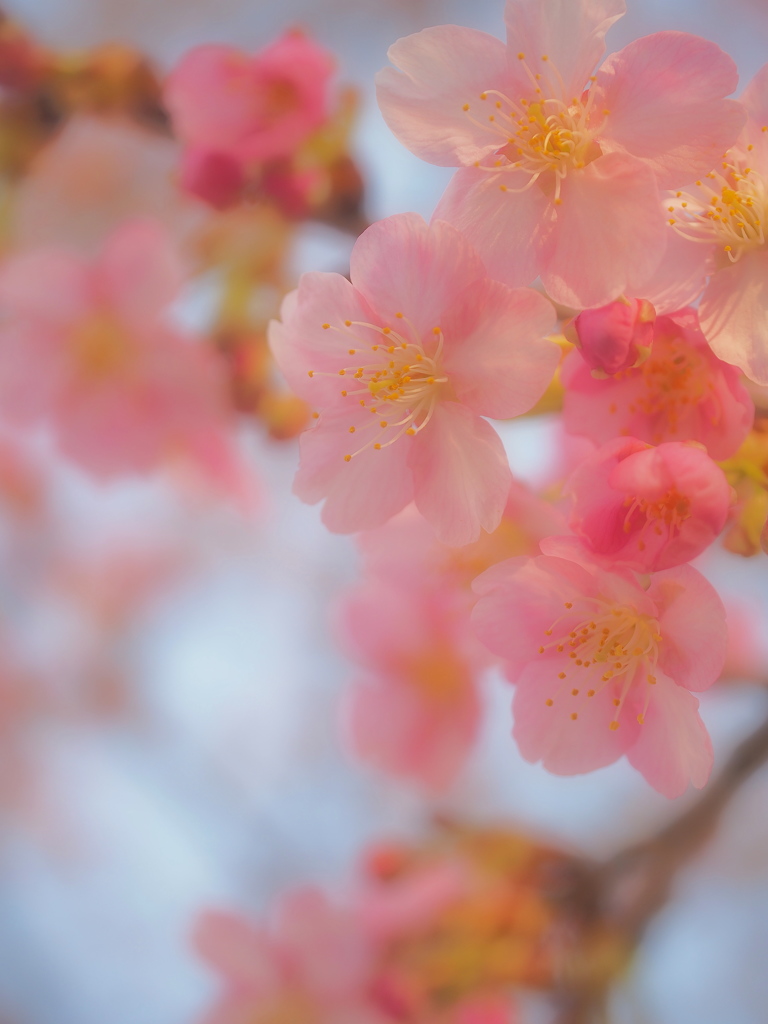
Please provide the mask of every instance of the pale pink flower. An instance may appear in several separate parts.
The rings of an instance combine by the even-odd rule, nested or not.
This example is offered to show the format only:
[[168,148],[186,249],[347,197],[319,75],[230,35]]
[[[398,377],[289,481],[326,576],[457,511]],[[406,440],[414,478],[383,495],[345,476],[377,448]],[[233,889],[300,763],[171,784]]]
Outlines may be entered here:
[[229,155],[245,165],[290,155],[307,137],[328,119],[328,83],[334,68],[333,59],[327,51],[298,32],[290,32],[252,56],[234,47],[222,45],[203,45],[189,51],[170,74],[165,85],[164,96],[178,138],[192,148]]
[[539,274],[551,298],[573,308],[601,305],[635,289],[656,269],[664,253],[665,233],[660,189],[675,188],[708,171],[737,136],[745,117],[737,103],[724,99],[737,85],[736,65],[716,45],[682,32],[661,32],[635,41],[608,58],[593,76],[592,71],[604,52],[604,33],[625,12],[624,0],[506,0],[507,44],[479,31],[447,25],[428,29],[394,43],[388,54],[396,69],[384,69],[378,76],[378,102],[391,129],[413,153],[435,164],[460,167],[435,213],[463,230],[493,276],[512,285],[528,284]]
[[735,369],[717,358],[707,344],[699,328],[695,311],[690,309],[656,319],[652,347],[648,358],[638,367],[622,370],[607,379],[595,379],[579,352],[572,352],[563,364],[561,377],[565,390],[563,409],[564,425],[569,432],[585,435],[599,444],[618,436],[630,436],[654,444],[676,440],[694,440],[704,445],[712,458],[720,460],[732,456],[749,432],[754,418],[754,404]]
[[565,490],[573,499],[570,514],[570,526],[594,554],[642,572],[667,569],[691,560],[712,544],[725,526],[734,494],[722,471],[699,445],[687,442],[667,442],[655,448],[633,437],[616,439],[606,444],[593,456],[585,460],[568,481]]
[[444,542],[461,546],[498,527],[507,498],[511,477],[501,440],[483,417],[510,418],[530,409],[548,386],[558,360],[558,347],[543,337],[554,327],[554,311],[546,299],[529,289],[512,290],[490,279],[475,253],[456,229],[440,221],[428,226],[415,214],[402,214],[377,223],[359,237],[351,254],[351,283],[338,274],[305,273],[296,292],[287,295],[281,311],[282,321],[270,323],[270,345],[292,388],[321,413],[315,428],[302,435],[300,467],[293,490],[310,504],[326,498],[322,519],[333,532],[353,532],[381,525],[413,500]]
[[307,888],[290,892],[280,901],[270,927],[254,926],[237,914],[211,910],[200,916],[193,938],[197,950],[222,977],[224,991],[217,1005],[204,1018],[205,1024],[274,1024],[278,1022],[309,1024],[374,1024],[379,1018],[365,1004],[363,990],[372,965],[373,947],[353,913],[331,905],[321,891]]
[[340,623],[343,647],[364,669],[348,693],[346,715],[351,744],[359,757],[394,775],[417,782],[429,790],[444,790],[457,776],[472,749],[480,728],[481,704],[476,677],[487,660],[469,627],[469,596],[435,574],[423,581],[372,576],[350,593],[341,608]]
[[689,782],[699,789],[707,782],[712,762],[712,745],[698,712],[698,700],[689,692],[707,689],[718,679],[726,655],[725,610],[713,587],[688,564],[654,574],[646,591],[628,574],[611,573],[589,565],[545,555],[532,559],[512,559],[489,570],[474,583],[480,597],[473,614],[478,634],[493,652],[504,658],[510,679],[516,684],[513,707],[515,736],[523,757],[561,775],[584,773],[612,763],[624,754],[656,790],[671,798],[683,794]]
[[19,425],[44,420],[52,425],[60,450],[96,475],[106,477],[117,473],[144,472],[174,457],[191,457],[212,475],[231,480],[234,457],[228,435],[229,416],[223,372],[210,352],[179,334],[163,318],[180,285],[180,271],[164,231],[151,221],[124,224],[108,239],[99,257],[91,263],[72,251],[56,248],[36,250],[9,260],[0,273],[0,407],[5,418]]
[[741,98],[748,119],[738,140],[709,173],[702,175],[690,189],[673,193],[669,201],[669,224],[684,237],[700,243],[703,253],[710,259],[712,275],[703,295],[700,307],[701,328],[716,354],[722,359],[739,367],[752,380],[763,385],[768,384],[768,246],[765,229],[768,219],[768,65],[764,65],[747,86]]

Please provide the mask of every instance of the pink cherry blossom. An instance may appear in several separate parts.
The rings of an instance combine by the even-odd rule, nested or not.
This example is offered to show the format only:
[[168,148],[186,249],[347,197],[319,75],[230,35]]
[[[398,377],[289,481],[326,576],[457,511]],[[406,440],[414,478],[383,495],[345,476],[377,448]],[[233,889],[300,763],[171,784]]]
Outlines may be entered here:
[[293,490],[310,504],[325,498],[323,521],[334,532],[353,532],[381,525],[413,500],[444,542],[456,546],[477,540],[481,529],[491,532],[499,525],[512,479],[501,440],[482,416],[509,418],[529,410],[548,386],[558,360],[558,347],[543,337],[554,327],[554,313],[548,301],[529,289],[512,290],[488,278],[478,257],[456,229],[440,221],[428,226],[415,214],[402,214],[377,223],[360,236],[351,255],[351,283],[337,274],[305,273],[297,290],[286,297],[281,312],[282,322],[270,323],[270,343],[277,362],[294,390],[320,412],[316,426],[302,436],[300,467]]
[[469,623],[469,596],[435,575],[420,583],[372,576],[349,594],[341,609],[340,623],[344,647],[364,670],[349,692],[347,709],[348,729],[353,749],[362,758],[396,776],[414,781],[431,790],[443,790],[454,780],[471,751],[480,728],[481,705],[476,676],[487,659],[472,634]]
[[539,274],[552,299],[575,308],[601,305],[635,289],[654,272],[664,254],[665,234],[660,188],[675,188],[708,171],[737,136],[745,117],[737,102],[724,99],[737,85],[736,65],[716,45],[682,32],[661,32],[635,41],[608,58],[593,76],[593,70],[603,53],[605,32],[625,11],[623,0],[506,0],[507,44],[481,32],[454,26],[432,27],[394,43],[388,54],[396,69],[387,68],[377,76],[379,104],[390,128],[412,152],[431,163],[459,167],[435,214],[463,229],[493,276],[514,286],[529,283]]
[[9,260],[0,273],[0,405],[5,419],[21,425],[43,420],[52,426],[61,451],[99,477],[149,470],[176,456],[191,458],[215,478],[231,481],[237,477],[235,456],[228,437],[229,417],[223,374],[213,356],[178,333],[163,317],[181,285],[180,270],[163,229],[151,221],[125,223],[108,239],[99,257],[93,263],[64,248],[38,249]]
[[201,45],[186,54],[168,77],[165,88],[165,99],[178,137],[189,146],[229,156],[244,164],[257,163],[289,155],[314,131],[326,121],[328,114],[328,82],[334,67],[333,59],[327,51],[297,32],[290,32],[252,56],[234,47],[222,45]]
[[644,360],[652,343],[655,309],[647,300],[631,299],[620,299],[605,306],[584,311],[576,318],[575,325],[581,356],[596,376],[609,375],[631,368]]
[[669,201],[669,224],[683,237],[698,242],[711,263],[712,275],[701,302],[700,315],[702,329],[716,354],[722,359],[739,367],[752,380],[763,385],[768,384],[768,247],[764,228],[768,220],[768,64],[750,81],[741,98],[748,119],[737,141],[709,173],[702,175],[690,189],[673,193]]
[[306,888],[289,893],[279,903],[271,927],[256,927],[236,914],[211,910],[200,917],[193,940],[202,957],[221,975],[225,988],[219,1002],[204,1018],[205,1024],[270,1024],[277,1020],[313,1024],[374,1024],[381,1019],[364,1005],[363,988],[370,970],[373,948],[352,912],[332,906],[320,891]]
[[563,364],[561,377],[565,388],[563,416],[566,429],[601,443],[619,436],[630,436],[654,444],[676,440],[694,440],[704,445],[713,459],[726,459],[734,453],[748,434],[754,418],[754,404],[735,369],[717,358],[707,344],[699,328],[695,310],[684,310],[672,316],[658,317],[655,323],[653,344],[648,358],[640,366],[620,371],[608,379],[594,379],[587,364],[578,352],[571,353]]
[[734,494],[722,471],[699,445],[688,442],[667,442],[655,448],[634,438],[620,438],[607,443],[593,456],[585,460],[568,481],[565,491],[573,497],[569,525],[594,554],[643,572],[672,568],[696,557],[713,542],[725,526]]
[[724,606],[712,587],[696,570],[686,565],[654,574],[646,591],[630,575],[604,571],[588,564],[545,555],[532,559],[512,559],[489,570],[474,583],[480,598],[473,614],[478,634],[493,652],[504,658],[510,679],[516,684],[514,703],[514,734],[524,758],[561,775],[584,773],[612,763],[624,754],[656,790],[671,798],[683,794],[689,782],[699,789],[706,783],[712,765],[712,747],[691,690],[704,690],[716,681],[724,664],[727,643]]

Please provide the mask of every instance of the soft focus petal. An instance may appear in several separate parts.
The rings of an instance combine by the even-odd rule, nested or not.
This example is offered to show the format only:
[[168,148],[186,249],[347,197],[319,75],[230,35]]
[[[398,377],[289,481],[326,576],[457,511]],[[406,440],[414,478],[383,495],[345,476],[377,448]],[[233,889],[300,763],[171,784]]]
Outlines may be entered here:
[[635,285],[650,277],[662,259],[667,238],[656,181],[651,170],[634,158],[614,152],[596,159],[581,171],[569,173],[562,183],[562,204],[556,207],[557,223],[550,236],[541,275],[545,288],[554,301],[575,308],[604,305],[624,293],[635,294]]
[[[593,69],[603,55],[605,48],[604,40],[607,29],[626,12],[625,0],[507,0],[505,11],[508,47],[512,56],[523,52],[528,60],[536,63],[544,54],[551,60],[562,78],[566,96],[581,94]],[[552,94],[559,94],[562,89],[558,88]]]
[[279,985],[279,973],[266,935],[256,929],[244,918],[237,914],[215,910],[209,910],[200,915],[194,931],[193,942],[197,952],[231,984],[262,998]]
[[450,344],[446,344],[444,365],[458,399],[478,414],[501,419],[514,417],[528,411],[539,399],[550,382],[560,359],[560,348],[544,336],[554,331],[556,320],[552,304],[531,289],[510,289],[500,283],[487,279],[480,284],[467,290],[463,301],[442,318],[442,326]]
[[350,257],[350,276],[355,287],[376,312],[394,327],[397,312],[404,314],[420,335],[440,324],[441,314],[452,304],[457,294],[485,277],[485,270],[480,259],[460,232],[446,222],[435,220],[428,226],[419,215],[407,213],[393,216],[372,225],[358,238]]
[[384,119],[401,143],[422,159],[443,166],[468,165],[499,148],[500,139],[484,127],[477,127],[471,120],[471,109],[478,106],[479,93],[489,89],[504,90],[507,62],[506,48],[499,39],[474,29],[446,25],[428,28],[397,41],[388,49],[388,57],[398,70],[385,68],[376,75],[377,97]]
[[130,327],[137,330],[156,320],[176,298],[182,283],[181,266],[164,226],[149,220],[127,222],[110,236],[104,248],[98,267],[98,283],[103,298]]
[[506,503],[512,478],[503,444],[494,429],[485,421],[458,403],[443,401],[436,405],[430,422],[413,440],[409,463],[414,475],[414,498],[417,508],[434,527],[440,539],[451,546],[460,546],[478,540],[481,528],[491,533],[498,526]]
[[671,799],[681,796],[690,784],[699,789],[703,788],[709,777],[713,761],[713,754],[711,740],[698,712],[699,701],[692,694],[662,673],[658,673],[656,685],[635,743],[627,752],[628,760],[658,792]]
[[[479,168],[468,168],[457,171],[435,209],[434,218],[448,221],[461,231],[478,252],[490,276],[513,287],[529,285],[538,277],[542,266],[542,252],[552,228],[552,204],[536,185],[520,193],[513,190],[525,187],[530,175],[513,173],[494,174]],[[502,184],[508,190],[501,192]]]
[[710,247],[686,239],[670,228],[667,232],[667,242],[663,258],[656,270],[643,282],[635,285],[635,294],[637,298],[648,300],[653,306],[659,316],[674,313],[693,303],[703,290],[709,270]]
[[714,43],[683,32],[664,31],[638,39],[608,58],[597,72],[598,105],[609,110],[601,132],[602,140],[646,161],[655,173],[661,188],[677,188],[707,173],[736,140],[745,120],[744,110],[738,103],[724,98],[736,88],[738,75],[734,61]]
[[738,366],[753,382],[768,386],[768,252],[746,253],[737,263],[718,271],[712,276],[703,296],[699,310],[702,331],[716,355],[726,362]]
[[83,260],[73,252],[56,248],[46,248],[23,254],[8,261],[0,271],[0,313],[3,318],[32,318],[36,323],[56,327],[67,326],[89,312],[94,299],[91,273]]

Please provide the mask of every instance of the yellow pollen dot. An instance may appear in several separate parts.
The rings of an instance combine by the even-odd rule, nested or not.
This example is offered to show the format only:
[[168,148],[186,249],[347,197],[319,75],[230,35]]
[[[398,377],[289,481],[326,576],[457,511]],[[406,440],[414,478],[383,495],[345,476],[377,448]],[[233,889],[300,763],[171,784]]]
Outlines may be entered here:
[[356,353],[356,350],[354,349],[349,349],[348,352],[348,354],[352,355]]
[[351,426],[347,429],[349,429],[349,433],[354,433],[356,429],[354,426]]
[[319,418],[320,413],[316,411],[312,413],[312,417],[316,419]]
[[324,330],[330,329],[330,323],[324,323],[323,322],[322,327]]
[[347,370],[343,369],[339,371],[339,375],[342,376],[346,375],[346,371]]
[[350,319],[349,321],[348,319],[344,321],[345,326],[349,327],[352,323]]
[[395,316],[397,317],[395,318],[402,319],[404,316],[405,315],[401,312],[396,312]]
[[676,220],[672,218],[671,217],[668,221],[668,222],[670,225],[674,225],[676,222]]
[[435,326],[433,329],[433,334],[437,335],[441,333],[441,329],[440,326]]
[[413,436],[416,434],[416,430],[413,428],[409,428],[406,432],[407,435]]
[[557,205],[562,205],[563,199],[558,197],[554,200],[554,204]]
[[546,55],[542,55],[542,61],[548,61],[549,59],[550,58]]
[[544,646],[540,646],[538,650],[539,653],[544,653],[545,649]]
[[571,692],[572,696],[578,696],[579,692],[579,690],[577,689],[573,689]]
[[602,113],[606,116],[610,114],[611,113],[610,109],[603,109]]
[[508,190],[507,186],[502,184],[502,185],[499,186],[500,190],[500,191],[505,192]]
[[314,375],[314,371],[310,370],[309,372],[308,370],[308,375],[311,379]]
[[574,712],[575,713],[571,713],[570,718],[571,716],[571,720],[577,720],[578,716],[578,714]]
[[346,390],[343,390],[340,392],[341,396],[346,397],[348,393]]
[[566,609],[571,609],[573,606],[572,602],[566,602],[565,601],[564,606]]
[[638,714],[637,719],[638,723],[642,725],[643,723],[644,725],[644,715],[642,714]]
[[381,450],[382,447],[381,444],[377,443],[373,446],[375,450]]
[[614,698],[613,702],[614,706],[618,706],[620,705],[620,701],[618,698]]
[[552,630],[550,629],[544,631],[545,635],[550,636],[552,635]]
[[487,98],[487,93],[484,92],[480,94],[480,99],[482,100],[486,100]]
[[593,697],[595,695],[595,691],[596,690],[592,689],[587,692],[587,696],[589,697]]
[[381,422],[380,420],[380,426],[383,428],[387,427],[387,421],[382,420]]
[[610,730],[615,731],[619,728],[619,722],[614,720],[609,725]]
[[469,104],[465,103],[462,108],[465,112],[469,110],[470,109]]
[[387,327],[384,327],[382,330],[385,335],[387,335],[391,333],[391,328]]
[[647,675],[647,680],[649,684],[656,684],[657,680],[655,676],[651,675]]
[[550,706],[549,707],[553,706],[553,700],[551,699],[547,699],[545,702],[546,706]]
[[608,673],[604,673],[602,677],[603,681],[608,681],[611,677],[612,679],[612,673],[610,672],[606,672]]
[[352,457],[351,454],[348,454],[344,456],[344,461],[346,462],[350,462]]
[[558,674],[558,678],[562,679],[566,678],[566,673],[562,672],[561,672],[559,673]]

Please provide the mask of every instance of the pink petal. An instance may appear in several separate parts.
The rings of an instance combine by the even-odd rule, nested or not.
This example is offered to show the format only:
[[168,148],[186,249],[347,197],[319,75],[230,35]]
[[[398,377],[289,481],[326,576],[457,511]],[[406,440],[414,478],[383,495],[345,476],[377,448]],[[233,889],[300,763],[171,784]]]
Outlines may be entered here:
[[[479,94],[488,89],[504,90],[507,65],[507,53],[504,44],[494,37],[473,29],[446,25],[428,28],[397,41],[388,49],[388,57],[398,70],[386,67],[376,75],[377,97],[385,121],[401,143],[422,159],[441,166],[468,165],[499,148],[505,141],[498,133],[476,126],[470,118],[481,119]],[[468,103],[470,111],[462,109]]]
[[662,673],[657,671],[657,681],[635,743],[627,752],[628,760],[658,792],[671,799],[681,796],[691,782],[699,790],[705,785],[709,777],[713,761],[713,752],[710,738],[698,712],[699,701],[687,690]]
[[[635,740],[639,724],[623,715],[620,727],[614,730],[609,727],[615,716],[612,689],[606,687],[590,698],[582,687],[573,697],[570,684],[566,685],[557,676],[564,662],[558,658],[548,658],[528,665],[517,680],[513,705],[514,724],[513,735],[525,760],[533,763],[540,761],[547,770],[560,775],[570,775],[588,772],[615,762]],[[554,701],[550,707],[546,700]]]
[[755,252],[744,254],[739,261],[716,272],[712,277],[704,293],[699,309],[701,328],[715,354],[724,361],[737,366],[755,383],[768,386],[768,252]]
[[502,419],[517,416],[529,410],[541,396],[550,382],[560,359],[560,347],[544,338],[555,329],[555,311],[548,301],[531,289],[511,289],[487,278],[483,283],[469,289],[463,302],[441,320],[446,338],[444,366],[458,399],[478,414]]
[[196,924],[193,936],[193,942],[197,952],[233,985],[250,992],[254,996],[265,997],[279,986],[279,973],[274,954],[266,935],[252,926],[245,918],[230,912],[209,909],[201,914]]
[[442,313],[454,302],[456,295],[485,277],[484,265],[461,233],[449,224],[435,220],[428,226],[417,214],[406,213],[393,216],[372,225],[357,240],[350,257],[350,276],[355,287],[383,321],[394,326],[396,313],[402,312],[414,326],[419,336],[440,324]]
[[[456,172],[436,208],[433,218],[448,221],[462,232],[479,254],[490,276],[513,287],[528,285],[539,275],[542,265],[542,252],[553,226],[552,205],[537,184],[520,193],[513,190],[524,188],[530,176],[521,172],[494,173],[478,168],[466,168]],[[501,192],[502,184],[508,191]]]
[[[322,416],[314,428],[305,432],[300,439],[301,463],[294,482],[294,491],[301,500],[312,504],[326,497],[321,519],[332,532],[351,533],[380,526],[403,508],[413,497],[412,476],[407,464],[409,438],[402,438],[396,443],[380,450],[370,448],[345,463],[343,456],[356,451],[369,435],[361,434],[362,442],[349,434],[349,425],[356,422],[344,411],[334,415]],[[370,418],[362,419],[363,409],[357,425],[366,424]]]
[[693,303],[703,290],[709,270],[710,247],[684,238],[670,227],[667,231],[667,244],[661,263],[645,282],[635,285],[635,293],[638,298],[647,299],[654,307],[658,316],[674,313]]
[[[298,289],[285,297],[281,309],[281,321],[271,321],[268,333],[270,347],[278,365],[292,389],[310,403],[318,407],[342,403],[340,394],[346,383],[338,371],[349,366],[360,356],[348,354],[350,348],[358,349],[381,341],[381,335],[366,329],[345,326],[345,320],[375,322],[377,318],[349,281],[340,274],[313,272],[302,275]],[[327,330],[322,327],[324,323],[332,324]],[[309,378],[309,371],[318,372]]]
[[679,685],[689,690],[702,691],[711,686],[721,675],[727,652],[727,629],[725,608],[714,587],[691,565],[683,565],[653,574],[648,594],[660,610],[660,633],[663,639],[659,647],[659,667]]
[[677,188],[707,173],[736,140],[745,120],[743,108],[736,102],[722,98],[736,89],[738,74],[734,61],[715,44],[687,33],[664,31],[636,40],[607,59],[597,73],[598,105],[609,110],[601,131],[601,144],[606,148],[616,147],[644,160],[654,170],[661,188]]
[[[626,12],[625,0],[507,0],[505,11],[508,47],[512,56],[522,52],[536,73],[541,70],[541,57],[547,54],[549,67],[554,66],[561,77],[564,85],[564,98],[579,96],[586,85],[589,76],[605,51],[604,39],[607,29]],[[553,77],[553,87],[548,95],[559,95],[563,91],[557,78]]]
[[4,314],[32,320],[40,325],[67,326],[92,312],[94,300],[91,272],[82,259],[75,253],[62,248],[42,248],[10,259],[0,270],[0,306]]
[[414,481],[414,500],[419,511],[434,527],[440,540],[451,546],[460,546],[478,540],[481,528],[490,533],[498,527],[506,503],[512,478],[501,439],[491,426],[471,411],[458,403],[443,401],[435,406],[430,422],[413,440],[409,461]]
[[595,160],[582,170],[569,173],[562,183],[562,204],[556,207],[557,219],[542,261],[542,280],[547,291],[554,301],[573,308],[605,305],[624,293],[635,295],[635,285],[650,277],[662,259],[667,238],[657,185],[652,171],[637,159],[623,154],[610,153]]
[[743,135],[743,143],[754,146],[750,160],[754,166],[758,166],[764,171],[768,170],[768,132],[763,132],[762,128],[768,124],[768,64],[765,64],[755,75],[745,88],[740,99],[747,111],[748,119]]
[[124,223],[107,240],[97,267],[97,281],[103,297],[131,328],[138,329],[154,321],[177,297],[183,281],[181,266],[166,229],[159,223],[149,220],[142,220]]

